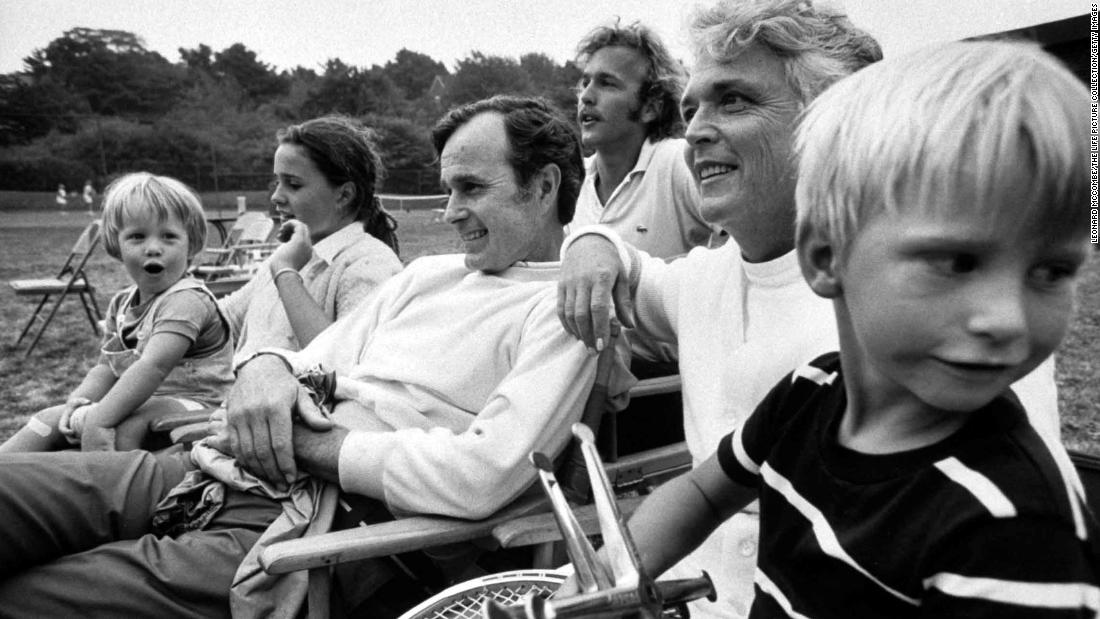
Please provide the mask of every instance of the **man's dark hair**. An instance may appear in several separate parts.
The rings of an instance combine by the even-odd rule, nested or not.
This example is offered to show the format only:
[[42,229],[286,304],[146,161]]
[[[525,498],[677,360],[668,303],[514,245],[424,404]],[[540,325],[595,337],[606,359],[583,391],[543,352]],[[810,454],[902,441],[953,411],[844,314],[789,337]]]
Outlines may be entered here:
[[550,102],[542,98],[500,95],[451,109],[432,129],[432,140],[436,152],[441,155],[445,145],[455,131],[479,114],[490,112],[500,114],[503,118],[509,145],[508,159],[521,189],[527,189],[533,177],[548,164],[556,164],[561,174],[557,207],[559,222],[564,225],[572,221],[576,202],[584,176],[583,159],[579,137],[573,123],[562,115]]
[[618,19],[611,25],[598,27],[592,31],[577,45],[577,60],[583,67],[596,52],[607,47],[621,47],[635,50],[645,62],[646,73],[639,90],[639,103],[643,105],[648,102],[659,104],[660,110],[657,118],[646,125],[647,137],[657,140],[673,137],[679,137],[683,134],[684,126],[680,115],[679,104],[687,74],[680,62],[674,59],[657,34],[638,21],[623,26]]

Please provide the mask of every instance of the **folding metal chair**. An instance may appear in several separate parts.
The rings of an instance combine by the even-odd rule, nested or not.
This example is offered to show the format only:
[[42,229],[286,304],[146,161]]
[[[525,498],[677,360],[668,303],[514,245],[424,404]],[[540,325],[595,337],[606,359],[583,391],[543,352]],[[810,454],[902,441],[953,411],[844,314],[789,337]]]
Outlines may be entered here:
[[246,212],[235,221],[228,234],[224,245],[219,248],[207,248],[196,260],[191,273],[204,280],[208,287],[219,297],[232,292],[249,280],[259,262],[273,251],[278,245],[273,238],[277,230],[275,223],[266,213]]
[[550,602],[543,597],[529,597],[520,604],[490,599],[483,601],[485,617],[495,619],[536,619],[559,616],[601,616],[605,613],[649,619],[665,616],[666,608],[677,615],[686,614],[687,601],[706,597],[712,601],[716,599],[712,580],[704,573],[694,579],[655,581],[647,572],[626,523],[616,490],[612,485],[601,461],[591,429],[583,424],[574,424],[573,431],[583,453],[594,498],[594,506],[606,557],[606,566],[598,557],[588,538],[591,533],[583,529],[567,500],[544,455],[532,452],[531,461],[538,468],[543,487],[551,502],[553,513],[575,572],[579,591]]
[[84,268],[89,258],[99,241],[101,222],[97,219],[84,228],[56,277],[15,280],[8,282],[17,296],[37,295],[41,297],[32,315],[23,328],[15,343],[17,347],[28,334],[43,308],[52,295],[56,298],[52,307],[39,328],[25,354],[29,356],[36,346],[48,325],[52,321],[65,297],[74,292],[80,299],[94,334],[99,336],[99,325],[103,318],[95,297],[95,289],[87,277]]
[[531,453],[531,460],[538,470],[543,487],[551,504],[558,532],[563,538],[579,590],[571,595],[549,600],[566,577],[566,570],[517,570],[493,574],[457,584],[419,604],[402,615],[400,619],[533,619],[549,617],[625,616],[650,618],[687,616],[685,602],[705,596],[713,602],[715,593],[711,579],[704,573],[695,579],[656,581],[644,570],[631,535],[625,524],[625,515],[635,507],[637,501],[620,499],[601,461],[591,429],[583,424],[574,424],[573,431],[580,444],[594,498],[594,505],[582,507],[589,512],[594,510],[609,564],[599,561],[589,540],[591,513],[582,519],[566,499],[562,486],[550,469],[548,460],[543,454]]

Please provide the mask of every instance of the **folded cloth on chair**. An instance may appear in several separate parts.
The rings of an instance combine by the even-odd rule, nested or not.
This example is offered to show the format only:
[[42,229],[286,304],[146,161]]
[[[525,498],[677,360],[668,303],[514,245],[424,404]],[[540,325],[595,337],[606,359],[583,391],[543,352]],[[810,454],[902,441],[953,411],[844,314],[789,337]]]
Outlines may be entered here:
[[[298,616],[306,597],[308,586],[308,574],[304,572],[276,575],[266,574],[260,565],[259,557],[264,548],[275,543],[329,530],[335,509],[337,490],[335,486],[305,475],[294,481],[287,490],[281,491],[244,470],[234,459],[205,444],[205,439],[195,445],[191,454],[192,460],[207,477],[190,488],[190,492],[201,497],[215,497],[217,493],[212,487],[221,487],[223,492],[242,491],[268,497],[279,502],[283,511],[268,527],[238,566],[230,592],[230,608],[234,619],[269,617],[290,618]],[[169,497],[175,496],[178,504],[184,491],[173,490]],[[207,521],[220,509],[219,505],[212,509]]]
[[152,519],[152,530],[155,534],[174,538],[186,532],[205,528],[225,504],[225,484],[204,476],[200,470],[188,471],[181,483],[172,489],[164,499],[156,506]]
[[[263,496],[279,502],[282,512],[267,528],[239,565],[230,590],[230,609],[234,619],[270,617],[291,619],[298,616],[306,598],[308,587],[308,572],[297,572],[281,575],[270,575],[263,570],[259,562],[260,553],[271,544],[327,531],[331,528],[338,495],[338,487],[303,473],[284,491],[248,472],[232,457],[216,449],[204,439],[192,447],[191,460],[199,469],[190,473],[156,508],[153,519],[156,531],[171,535],[205,527],[224,506],[227,493],[237,491]],[[314,400],[327,415],[331,407],[335,378],[332,374],[311,373],[299,378]]]

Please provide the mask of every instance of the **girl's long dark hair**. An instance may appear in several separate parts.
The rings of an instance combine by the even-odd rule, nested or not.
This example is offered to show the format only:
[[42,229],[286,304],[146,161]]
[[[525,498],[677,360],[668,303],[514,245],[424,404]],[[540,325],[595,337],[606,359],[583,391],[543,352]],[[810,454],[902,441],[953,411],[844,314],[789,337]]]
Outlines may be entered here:
[[399,247],[396,233],[397,222],[384,208],[376,194],[385,176],[385,169],[380,156],[375,132],[347,116],[332,115],[314,119],[280,130],[277,135],[279,143],[301,146],[329,182],[337,186],[351,181],[357,190],[351,206],[355,213],[355,220],[362,222],[365,231],[388,245],[398,255]]

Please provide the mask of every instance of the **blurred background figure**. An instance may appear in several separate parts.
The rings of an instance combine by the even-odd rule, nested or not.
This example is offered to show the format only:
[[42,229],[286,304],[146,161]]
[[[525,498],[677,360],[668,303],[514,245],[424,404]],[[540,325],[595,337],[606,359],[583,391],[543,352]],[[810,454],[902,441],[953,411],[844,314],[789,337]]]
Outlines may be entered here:
[[94,206],[95,197],[97,195],[90,179],[85,181],[82,193],[82,199],[87,211],[89,215],[93,215],[95,211]]
[[57,194],[55,198],[56,203],[63,209],[67,208],[68,204],[68,198],[65,186],[64,184],[58,184]]

